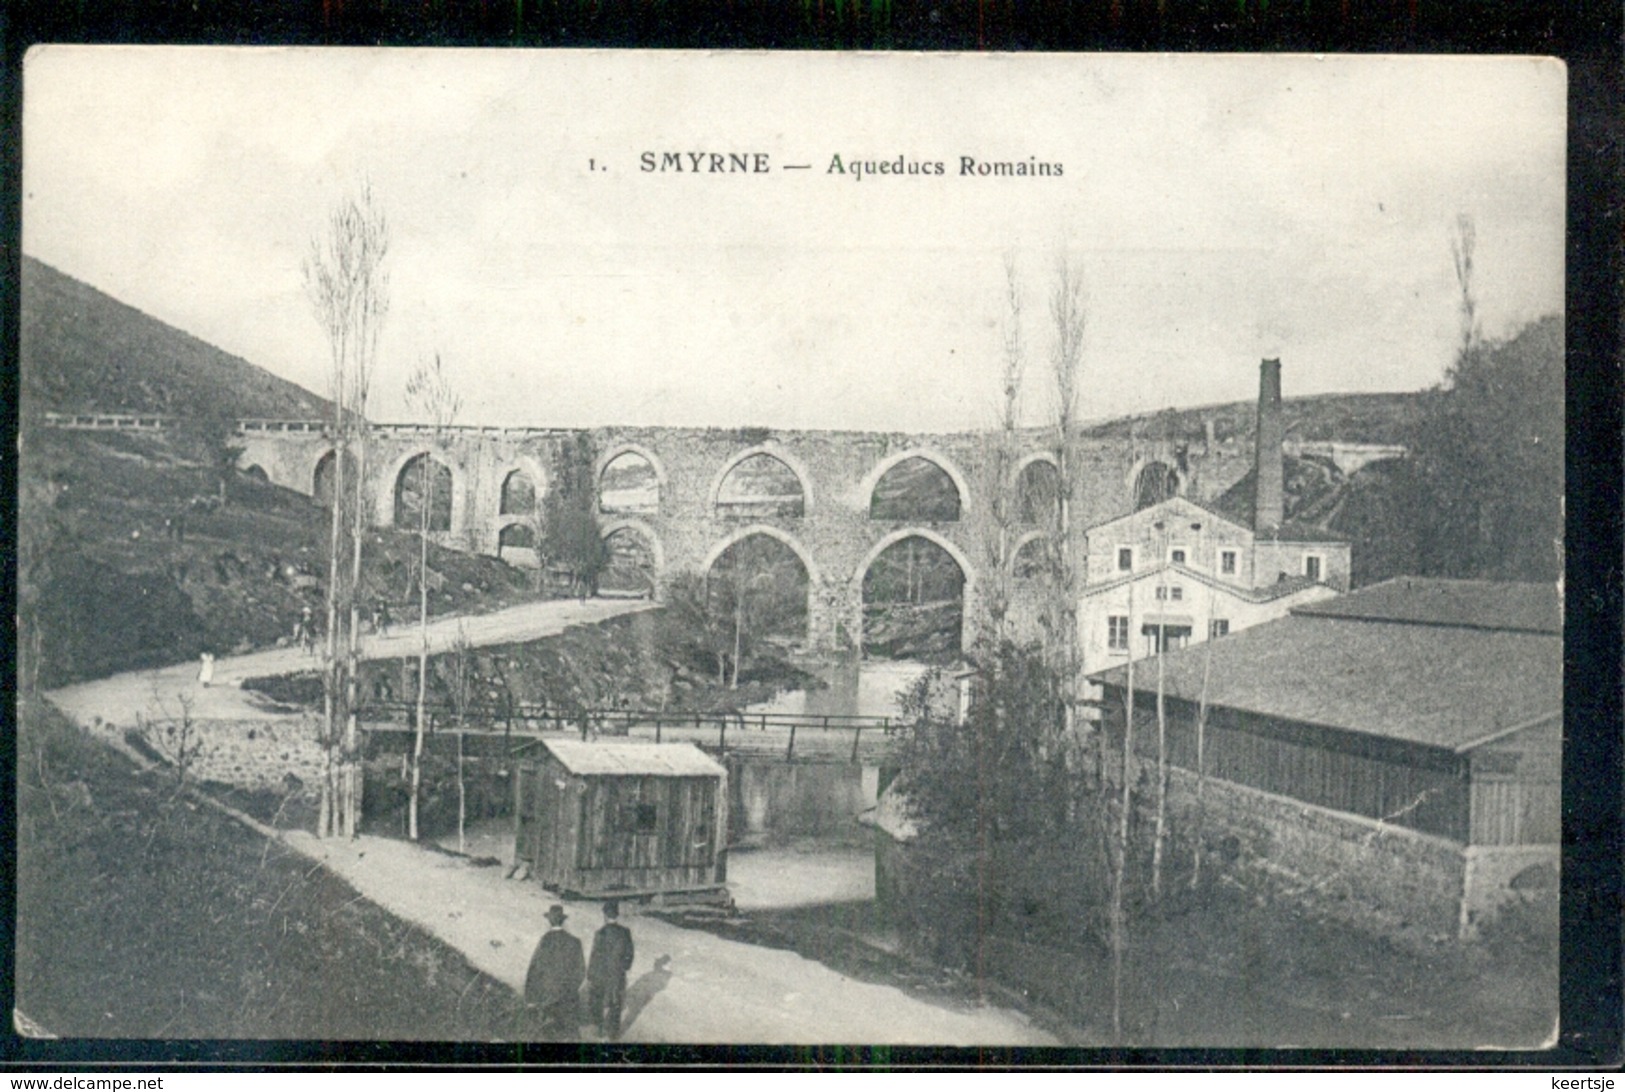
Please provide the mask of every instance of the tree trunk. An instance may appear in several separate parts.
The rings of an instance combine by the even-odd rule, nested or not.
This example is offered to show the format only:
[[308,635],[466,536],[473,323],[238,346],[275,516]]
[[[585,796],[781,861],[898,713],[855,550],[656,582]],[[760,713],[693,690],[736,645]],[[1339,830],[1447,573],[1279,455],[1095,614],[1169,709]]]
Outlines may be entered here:
[[334,832],[334,816],[338,793],[337,766],[337,749],[340,743],[339,723],[341,719],[337,654],[342,538],[345,502],[344,475],[347,451],[343,431],[342,409],[336,412],[336,441],[331,493],[329,497],[331,518],[326,613],[326,628],[323,645],[323,740],[328,759],[318,823],[318,837],[331,837]]
[[1153,900],[1160,900],[1162,868],[1166,833],[1166,804],[1168,777],[1165,702],[1165,669],[1166,627],[1159,621],[1158,630],[1156,715],[1157,719],[1158,747],[1157,794],[1151,882]]
[[363,425],[358,425],[358,431],[352,531],[352,561],[349,588],[349,631],[347,636],[346,691],[346,723],[343,747],[347,781],[346,791],[347,803],[341,828],[345,837],[353,838],[358,834],[364,779],[360,756],[359,728],[360,600],[362,557],[366,523],[364,493],[366,446],[364,434],[358,434]]
[[459,729],[457,736],[457,778],[458,800],[458,853],[465,852],[466,790],[464,774],[464,730]]
[[1122,1036],[1122,976],[1124,951],[1127,943],[1124,898],[1129,848],[1130,813],[1132,804],[1131,760],[1133,751],[1134,711],[1133,585],[1131,579],[1128,596],[1129,658],[1127,668],[1125,707],[1125,724],[1122,746],[1121,775],[1122,779],[1116,856],[1112,890],[1110,932],[1113,960],[1113,1019],[1114,1041],[1120,1044]]
[[1214,593],[1210,586],[1208,614],[1209,633],[1204,651],[1204,662],[1195,733],[1197,782],[1196,789],[1196,805],[1192,840],[1193,848],[1193,863],[1190,885],[1194,890],[1200,882],[1202,861],[1202,845],[1205,834],[1205,734],[1208,709],[1208,697],[1212,660],[1212,643],[1216,639],[1212,620]]
[[429,648],[427,600],[428,516],[432,494],[433,474],[430,474],[427,489],[422,485],[423,479],[420,474],[420,506],[419,521],[420,543],[419,571],[420,645],[414,740],[408,802],[408,838],[415,842],[419,837],[419,813],[421,785],[421,769],[426,727],[426,697]]

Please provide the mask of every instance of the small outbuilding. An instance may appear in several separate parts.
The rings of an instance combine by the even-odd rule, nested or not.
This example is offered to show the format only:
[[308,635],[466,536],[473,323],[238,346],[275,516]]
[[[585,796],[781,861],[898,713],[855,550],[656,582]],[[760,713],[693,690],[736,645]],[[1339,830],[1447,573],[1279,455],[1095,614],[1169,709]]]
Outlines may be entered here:
[[724,887],[727,796],[725,768],[693,744],[545,740],[534,758],[521,761],[515,769],[516,863],[528,864],[534,877],[551,890],[570,895],[616,897],[714,891]]

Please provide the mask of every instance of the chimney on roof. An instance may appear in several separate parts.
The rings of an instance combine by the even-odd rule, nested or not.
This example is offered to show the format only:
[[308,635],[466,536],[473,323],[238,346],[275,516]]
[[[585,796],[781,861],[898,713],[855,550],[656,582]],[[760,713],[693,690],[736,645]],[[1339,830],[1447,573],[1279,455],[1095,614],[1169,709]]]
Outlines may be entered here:
[[1260,384],[1255,436],[1255,499],[1254,528],[1256,532],[1274,531],[1282,523],[1284,511],[1283,425],[1281,399],[1281,365],[1279,359],[1263,359],[1260,369]]

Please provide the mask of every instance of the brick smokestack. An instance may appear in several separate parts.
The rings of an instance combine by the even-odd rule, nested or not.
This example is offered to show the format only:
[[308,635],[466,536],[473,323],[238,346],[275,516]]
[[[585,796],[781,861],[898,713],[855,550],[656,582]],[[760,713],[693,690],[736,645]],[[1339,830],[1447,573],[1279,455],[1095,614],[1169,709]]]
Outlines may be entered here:
[[1284,479],[1283,456],[1284,427],[1282,417],[1281,368],[1280,359],[1263,359],[1260,369],[1260,384],[1255,436],[1255,502],[1254,527],[1257,532],[1273,531],[1282,524],[1284,511]]

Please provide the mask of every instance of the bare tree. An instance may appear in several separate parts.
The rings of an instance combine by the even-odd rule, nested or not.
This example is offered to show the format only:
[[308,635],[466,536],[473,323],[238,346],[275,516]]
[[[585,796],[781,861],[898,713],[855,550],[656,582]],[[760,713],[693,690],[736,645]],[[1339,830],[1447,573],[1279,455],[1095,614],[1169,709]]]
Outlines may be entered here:
[[1065,706],[1064,729],[1067,740],[1075,740],[1078,725],[1079,677],[1082,667],[1077,628],[1079,578],[1071,508],[1076,492],[1076,435],[1081,405],[1084,337],[1086,325],[1083,270],[1064,254],[1057,257],[1055,281],[1050,297],[1050,310],[1055,336],[1050,355],[1054,385],[1055,457],[1058,483],[1051,569],[1056,585],[1053,601],[1057,615],[1053,629]]
[[461,399],[446,376],[441,355],[437,351],[432,361],[422,360],[406,384],[407,400],[419,414],[426,418],[432,429],[431,453],[418,462],[418,526],[420,542],[418,573],[420,640],[414,740],[411,763],[408,809],[408,838],[415,841],[419,836],[418,822],[423,753],[425,740],[429,645],[428,622],[428,549],[431,515],[434,508],[435,454],[443,452],[447,431],[461,409]]
[[[382,326],[388,307],[388,277],[383,265],[388,249],[387,223],[367,184],[357,194],[340,200],[330,213],[324,234],[313,239],[302,273],[330,350],[329,384],[335,452],[326,612],[328,625],[324,650],[324,742],[329,756],[317,827],[319,836],[355,836],[359,820],[362,786],[357,715],[360,646],[358,589],[360,585],[365,519],[366,404]],[[346,574],[340,558],[349,546],[350,569]]]
[[1014,254],[1007,254],[1004,263],[1006,278],[1006,313],[1003,330],[1003,353],[998,432],[991,445],[992,480],[997,483],[991,498],[992,521],[989,530],[989,554],[993,561],[984,601],[992,640],[996,645],[1006,639],[1012,599],[1013,534],[1020,517],[1020,500],[1017,489],[1007,488],[1016,465],[1018,413],[1023,368],[1022,297]]

